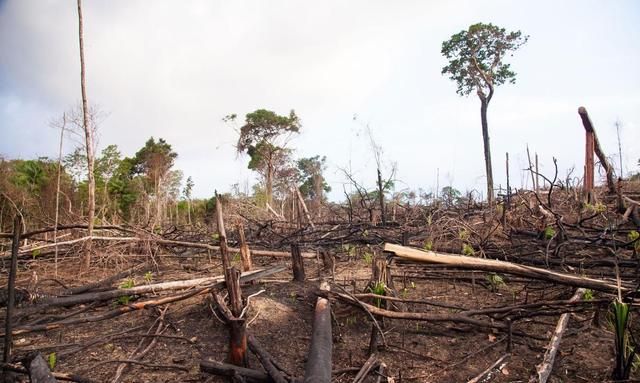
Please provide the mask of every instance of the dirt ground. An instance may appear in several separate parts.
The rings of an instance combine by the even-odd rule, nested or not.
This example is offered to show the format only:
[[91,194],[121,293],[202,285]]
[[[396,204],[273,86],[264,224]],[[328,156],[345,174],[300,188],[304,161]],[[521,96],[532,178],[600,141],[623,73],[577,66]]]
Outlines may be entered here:
[[[432,323],[386,319],[384,325],[387,347],[379,349],[379,355],[397,382],[463,382],[477,375],[506,353],[509,337],[503,332],[453,323]],[[303,284],[291,282],[290,264],[287,260],[267,257],[255,257],[255,268],[286,264],[289,270],[243,287],[244,297],[263,291],[251,298],[247,314],[248,330],[288,373],[302,377],[309,344],[320,269],[315,259],[305,259],[305,265],[308,281]],[[210,296],[202,295],[168,305],[165,317],[166,329],[142,361],[150,366],[130,365],[123,376],[123,382],[217,382],[223,379],[200,372],[199,362],[206,358],[224,362],[228,348],[228,330],[213,314]],[[127,359],[156,321],[159,309],[134,312],[104,321],[70,326],[59,329],[16,336],[14,340],[16,358],[34,349],[46,356],[55,351],[57,361],[54,371],[71,372],[100,381],[111,381],[118,366],[118,360]],[[572,294],[572,289],[529,282],[525,291],[523,282],[505,277],[505,284],[492,291],[483,273],[475,273],[475,284],[464,278],[471,274],[458,272],[459,278],[453,279],[445,271],[440,271],[445,278],[438,279],[423,275],[424,269],[399,266],[392,269],[399,295],[404,298],[436,301],[445,305],[467,308],[493,307],[548,299],[568,299]],[[573,314],[554,367],[550,382],[601,382],[608,380],[613,364],[613,335],[605,319],[594,325],[592,310]],[[335,382],[349,382],[367,358],[372,325],[364,311],[333,301],[333,365]],[[494,382],[526,382],[543,356],[545,347],[558,319],[557,315],[520,319],[513,327],[512,351],[507,363],[493,378]],[[223,274],[218,260],[196,255],[187,257],[159,257],[159,265],[148,274],[143,269],[133,278],[136,285]],[[58,279],[69,287],[104,278],[143,259],[133,257],[101,259],[90,275],[78,276],[76,258],[61,261]],[[344,256],[337,264],[334,283],[350,292],[365,292],[371,273],[371,260]],[[53,272],[51,262],[33,262],[20,265],[18,286],[26,287],[35,271],[39,278],[40,291],[60,289],[51,279]],[[420,304],[408,304],[409,311],[453,313],[457,310]],[[252,355],[249,365],[260,369],[259,363]],[[123,303],[112,301],[111,308]]]

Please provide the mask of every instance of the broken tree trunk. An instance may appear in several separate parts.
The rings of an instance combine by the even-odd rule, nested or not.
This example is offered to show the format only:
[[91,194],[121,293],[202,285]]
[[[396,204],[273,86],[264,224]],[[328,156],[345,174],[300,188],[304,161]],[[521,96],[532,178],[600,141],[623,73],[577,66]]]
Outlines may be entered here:
[[240,287],[240,273],[236,268],[231,268],[228,274],[229,279],[227,282],[231,313],[233,317],[229,318],[230,336],[229,362],[235,365],[244,367],[248,367],[247,348],[246,321],[242,317],[243,305]]
[[[305,374],[304,383],[331,383],[332,354],[332,338],[331,315],[331,309],[329,300],[325,298],[319,297],[316,303],[314,314],[313,330],[308,358],[305,368]],[[321,282],[320,290],[328,291],[330,286],[325,282]]]
[[[607,186],[610,193],[615,195],[616,189],[614,171],[613,167],[608,160],[599,143],[596,132],[585,107],[580,107],[578,111],[587,134],[587,143],[586,152],[587,160],[591,155],[591,163],[586,165],[591,165],[590,173],[591,181],[593,188],[593,151],[597,155],[606,173]],[[589,140],[592,139],[592,148],[588,147],[590,146]],[[587,181],[587,173],[585,173],[585,185]],[[585,172],[589,171],[588,167]],[[588,150],[592,150],[591,154]],[[591,138],[589,137],[591,133]]]
[[244,226],[242,224],[238,224],[238,229],[240,244],[240,252],[242,263],[242,267],[244,272],[250,271],[252,268],[252,264],[251,253],[248,245],[245,238]]
[[306,218],[309,224],[312,228],[316,228],[311,218],[311,216],[299,190],[297,187],[294,187],[297,198],[304,212]]
[[[558,272],[550,270],[503,261],[490,259],[486,259],[443,253],[438,253],[431,251],[425,251],[393,244],[385,243],[384,248],[385,251],[392,252],[398,256],[420,262],[424,262],[449,265],[453,267],[468,269],[508,273],[536,279],[540,279],[571,286],[588,288],[593,290],[617,293],[618,287],[616,283],[611,283],[607,281]],[[624,292],[630,290],[628,286],[624,285],[620,288]]]
[[303,259],[301,254],[299,244],[291,244],[292,268],[293,272],[294,280],[298,282],[304,282],[306,277],[304,267]]
[[[571,313],[565,313],[561,315],[543,358],[542,362],[536,366],[536,374],[530,378],[529,383],[546,383],[551,373],[557,352],[558,352],[563,335],[567,327]],[[586,290],[583,288],[579,288],[571,298],[570,301],[575,302],[581,300]]]

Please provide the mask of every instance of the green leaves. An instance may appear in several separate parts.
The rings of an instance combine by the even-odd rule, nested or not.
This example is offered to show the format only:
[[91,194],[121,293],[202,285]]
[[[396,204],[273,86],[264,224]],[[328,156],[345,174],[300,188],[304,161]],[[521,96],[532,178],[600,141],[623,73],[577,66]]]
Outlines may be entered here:
[[490,101],[494,86],[501,85],[505,83],[515,83],[516,73],[512,71],[509,64],[503,62],[504,56],[508,53],[514,51],[527,42],[528,36],[523,35],[521,31],[508,32],[503,28],[490,24],[477,23],[472,25],[465,31],[452,35],[450,39],[443,42],[441,50],[442,55],[449,60],[449,64],[442,69],[442,74],[448,74],[450,79],[457,83],[457,93],[461,95],[468,95],[475,90],[480,95],[487,96]]

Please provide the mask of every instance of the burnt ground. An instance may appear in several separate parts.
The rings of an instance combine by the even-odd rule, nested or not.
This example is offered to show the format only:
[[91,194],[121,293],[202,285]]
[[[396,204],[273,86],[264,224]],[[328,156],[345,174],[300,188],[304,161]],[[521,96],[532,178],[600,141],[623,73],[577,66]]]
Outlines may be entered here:
[[[379,350],[380,359],[386,363],[396,382],[463,382],[483,371],[506,352],[509,337],[502,331],[444,322],[434,323],[386,319],[384,325],[387,347]],[[265,290],[251,298],[247,314],[249,330],[286,371],[295,376],[302,376],[309,344],[320,269],[316,259],[305,259],[308,282],[291,283],[290,262],[281,258],[254,257],[255,268],[287,263],[288,270],[243,287],[244,297]],[[166,328],[142,361],[145,365],[129,365],[122,378],[122,382],[217,382],[223,379],[200,372],[199,363],[204,357],[224,362],[228,349],[227,328],[213,315],[210,296],[201,295],[170,304],[165,315]],[[36,349],[46,356],[55,351],[57,362],[54,371],[71,372],[99,381],[111,381],[121,359],[128,359],[158,317],[159,309],[137,311],[104,321],[73,325],[54,330],[19,335],[14,338],[16,358]],[[484,273],[466,272],[398,266],[391,269],[401,298],[435,301],[444,305],[470,309],[569,298],[574,289],[542,282],[525,281],[504,276],[504,284],[493,290]],[[554,367],[550,382],[600,382],[608,380],[613,364],[613,334],[605,316],[594,324],[594,310],[573,313]],[[334,382],[352,381],[356,371],[367,359],[372,325],[365,312],[335,300],[332,304],[334,345],[333,356]],[[491,380],[497,382],[526,382],[539,362],[558,319],[558,314],[518,320],[513,327],[512,354],[506,366]],[[136,285],[222,274],[219,259],[198,255],[183,257],[157,256],[159,263],[149,276],[144,269],[133,278]],[[143,260],[143,256],[118,256],[101,257],[89,274],[78,275],[78,258],[70,257],[61,261],[57,280],[69,286],[77,286],[104,278]],[[365,292],[371,273],[371,261],[360,257],[343,256],[336,264],[335,283],[350,292]],[[35,271],[39,279],[39,291],[56,291],[60,287],[47,278],[53,278],[53,262],[35,260],[20,264],[17,286],[27,287]],[[419,304],[407,304],[409,311],[451,313],[457,309]],[[65,314],[79,308],[52,310],[49,314]],[[250,366],[260,369],[259,362],[251,355]],[[108,308],[118,307],[122,302],[111,301]],[[7,283],[5,273],[0,283]],[[4,309],[1,322],[4,329]],[[24,323],[38,318],[30,317]]]

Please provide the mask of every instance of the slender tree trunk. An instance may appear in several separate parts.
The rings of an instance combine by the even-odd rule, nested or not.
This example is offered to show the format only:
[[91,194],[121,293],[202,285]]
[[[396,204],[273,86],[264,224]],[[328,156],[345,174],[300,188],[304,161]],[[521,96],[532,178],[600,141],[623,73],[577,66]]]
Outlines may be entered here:
[[[79,27],[79,42],[81,70],[81,87],[83,115],[83,127],[85,134],[85,140],[87,157],[88,173],[88,234],[91,238],[93,234],[95,207],[95,189],[94,168],[93,133],[92,128],[89,124],[89,117],[88,104],[86,90],[86,80],[83,37],[83,27],[82,4],[82,0],[77,0]],[[90,239],[86,242],[84,264],[85,270],[90,266],[92,246],[92,240]]]
[[379,203],[381,211],[381,218],[383,226],[386,225],[386,218],[384,202],[384,197],[382,181],[381,172],[379,167],[377,170],[377,177],[379,193]]
[[56,190],[55,209],[54,236],[53,240],[55,245],[54,252],[54,275],[57,279],[58,263],[58,257],[57,234],[57,228],[59,220],[59,202],[60,192],[61,170],[62,151],[63,147],[63,141],[64,131],[66,124],[66,114],[63,114],[63,120],[61,130],[59,145],[59,154],[57,166],[57,181]]
[[269,161],[266,178],[266,203],[273,208],[273,200],[272,196],[273,182],[273,164]]
[[488,107],[488,100],[484,97],[480,97],[481,103],[481,114],[482,132],[484,148],[484,154],[486,171],[487,185],[487,200],[489,205],[493,205],[493,182],[492,165],[491,158],[490,141],[488,129],[487,111]]
[[188,211],[188,224],[191,225],[192,225],[191,214],[191,199],[189,198],[187,199]]

